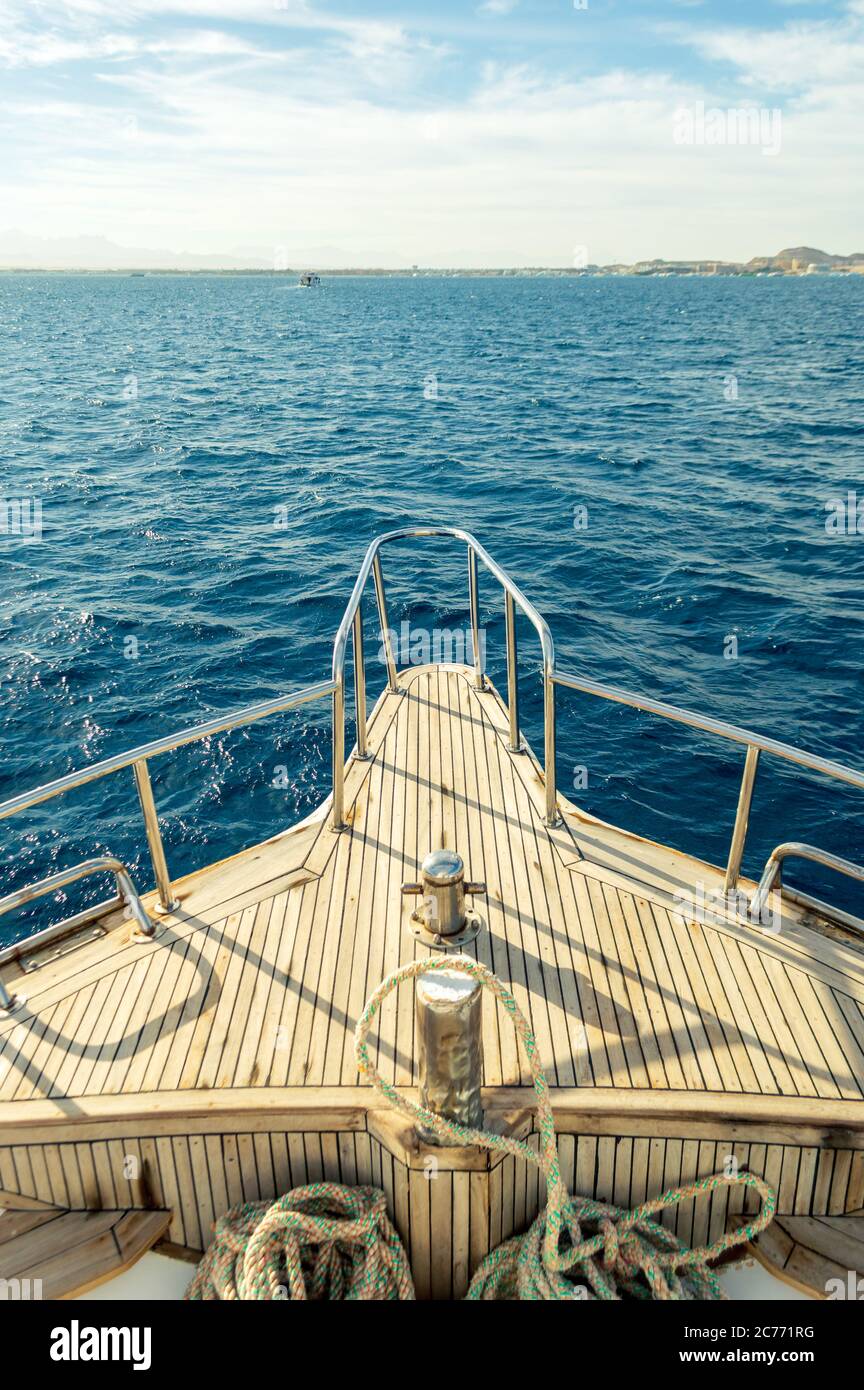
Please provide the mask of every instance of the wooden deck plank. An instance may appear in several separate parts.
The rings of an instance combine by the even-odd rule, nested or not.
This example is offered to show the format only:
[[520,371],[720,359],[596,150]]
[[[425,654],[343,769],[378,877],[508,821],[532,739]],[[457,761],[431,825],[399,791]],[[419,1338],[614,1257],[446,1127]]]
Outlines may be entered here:
[[[503,924],[504,912],[501,897],[497,842],[492,818],[477,813],[478,801],[477,721],[474,715],[474,700],[468,681],[458,681],[458,706],[454,715],[460,727],[462,754],[462,771],[466,820],[465,861],[470,873],[481,875],[488,892],[477,906],[484,920],[484,931],[473,945],[475,957],[502,978],[508,967]],[[483,1016],[484,1067],[488,1084],[502,1085],[506,1076],[518,1076],[517,1044],[512,1028],[501,1020],[500,1010],[485,1008]]]
[[737,1074],[730,1053],[725,1032],[717,1015],[717,1008],[706,985],[703,959],[711,960],[704,943],[704,932],[698,923],[689,923],[682,915],[669,913],[670,927],[674,928],[674,935],[693,999],[695,1020],[698,1024],[699,1048],[706,1088],[733,1092],[739,1089]]
[[749,1082],[744,1089],[754,1094],[780,1094],[780,1089],[768,1058],[765,1045],[746,1006],[737,974],[722,935],[716,932],[707,932],[706,945],[734,1019],[739,1042],[733,1053],[739,1074]]
[[[346,990],[346,1026],[337,1032],[328,1051],[329,1056],[324,1079],[337,1085],[350,1072],[353,1056],[353,1030],[374,984],[398,965],[400,957],[401,884],[409,875],[405,870],[404,822],[407,778],[397,755],[397,741],[405,708],[404,700],[389,727],[383,740],[381,774],[374,782],[363,850],[363,869],[361,893],[353,923],[349,977]],[[377,1063],[383,1074],[391,1081],[395,1078],[396,1060],[393,1050],[383,1051],[380,1044],[377,1048]],[[371,920],[375,925],[367,929],[364,925]]]
[[232,1085],[241,1087],[260,1084],[261,1079],[270,1073],[278,1041],[278,1020],[285,980],[282,964],[282,947],[287,908],[287,894],[281,891],[273,900],[262,958],[262,968],[258,971],[246,1027],[239,1049]]
[[[481,701],[489,698],[488,694],[481,696],[472,694],[472,717],[482,738],[483,758],[478,767],[477,798],[480,804],[501,809],[499,836],[498,875],[499,894],[503,909],[501,919],[507,954],[507,979],[514,998],[531,1023],[542,1055],[553,1062],[548,1016],[535,945],[536,937],[529,882],[520,870],[522,839],[531,824],[526,824],[524,807],[503,782],[499,740],[486,737],[488,728]],[[525,1061],[517,1053],[511,1060],[513,1085],[526,1075]]]
[[297,893],[289,893],[285,938],[282,949],[282,971],[286,980],[279,1023],[277,1030],[277,1044],[267,1084],[277,1086],[286,1085],[292,1054],[310,941],[311,925],[317,899],[321,889],[321,880],[317,878],[301,886]]
[[[864,1216],[847,1215],[833,1218],[798,1216],[779,1216],[750,1246],[751,1251],[768,1270],[796,1288],[817,1298],[841,1300],[860,1299],[861,1284],[864,1279]],[[734,1219],[729,1217],[729,1226],[734,1225]]]
[[146,1046],[143,1037],[136,1057],[130,1070],[129,1085],[138,1070],[139,1057],[145,1066],[138,1088],[143,1091],[154,1091],[163,1087],[166,1064],[175,1044],[178,1027],[191,1008],[190,999],[194,998],[201,1027],[208,1027],[212,1018],[211,987],[215,973],[213,962],[217,955],[221,941],[233,918],[218,919],[204,937],[189,935],[171,945],[171,959],[167,964],[155,1034],[149,1034]]
[[[310,1040],[317,1013],[320,1007],[319,992],[321,982],[322,962],[327,963],[328,939],[332,942],[338,932],[344,910],[345,883],[354,831],[340,834],[332,861],[322,879],[311,922],[311,938],[306,969],[299,985],[297,1014],[288,1073],[288,1085],[307,1085],[310,1062]],[[324,1005],[329,1008],[325,995]]]
[[[552,1085],[680,1097],[682,1093],[712,1097],[732,1115],[748,1096],[849,1103],[864,1096],[864,954],[852,944],[795,926],[774,937],[729,920],[695,924],[668,905],[647,845],[644,892],[637,891],[640,843],[629,839],[625,875],[607,859],[579,859],[601,841],[597,827],[576,846],[570,809],[566,836],[548,834],[542,820],[542,785],[533,755],[508,751],[506,713],[495,691],[478,692],[466,668],[411,669],[400,676],[401,694],[385,693],[370,720],[369,762],[349,761],[346,776],[348,830],[336,835],[323,818],[192,877],[179,893],[190,909],[164,921],[154,942],[134,944],[123,925],[10,983],[28,997],[22,1008],[0,1021],[0,1102],[10,1110],[50,1100],[63,1117],[62,1102],[102,1097],[106,1105],[139,1095],[168,1096],[269,1088],[358,1088],[352,1033],[367,996],[384,974],[423,951],[406,928],[410,909],[398,892],[430,848],[446,845],[462,852],[469,876],[486,879],[488,895],[476,903],[485,927],[472,951],[505,979],[532,1021]],[[386,1002],[376,1023],[375,1046],[383,1074],[402,1087],[416,1083],[413,998],[408,988]],[[524,1086],[527,1076],[512,1027],[489,1006],[483,1011],[486,1086]],[[106,1179],[107,1153],[93,1153],[87,1170],[66,1171],[48,1144],[39,1156],[59,1194],[85,1195]],[[827,1169],[811,1150],[813,1199],[836,1211],[844,1175]],[[189,1149],[171,1147],[174,1184],[189,1183]],[[531,1197],[517,1174],[510,1216],[527,1211]],[[241,1154],[244,1182],[253,1183],[262,1154]],[[638,1186],[657,1155],[639,1148]],[[694,885],[706,867],[678,855],[676,872],[690,864]],[[664,1163],[691,1162],[692,1154],[666,1148]],[[33,1191],[42,1178],[23,1169],[17,1181]],[[200,1240],[206,1202],[190,1235]],[[775,1155],[778,1180],[794,1184]],[[216,1163],[211,1144],[196,1158]],[[219,1193],[229,1181],[220,1162]]]
[[[393,756],[398,767],[404,767],[407,784],[405,843],[407,854],[406,879],[418,880],[421,861],[432,845],[432,826],[431,731],[428,709],[431,696],[431,672],[421,672],[416,681],[411,683],[403,697],[395,732],[396,741]],[[407,990],[401,990],[384,1001],[379,1017],[378,1057],[386,1048],[393,1051],[395,1085],[411,1085],[414,1080],[413,1060],[415,1031],[413,1002]],[[424,954],[424,949],[402,930],[400,925],[395,946],[398,963],[410,961]],[[405,906],[409,912],[414,905],[408,902]],[[407,922],[400,912],[399,922]],[[348,1058],[348,1066],[353,1066],[353,1059]]]
[[687,1026],[687,1015],[691,1010],[691,1001],[688,997],[685,978],[680,970],[673,975],[666,949],[671,933],[666,931],[667,926],[671,928],[671,918],[660,909],[655,912],[650,901],[636,897],[634,906],[641,922],[643,934],[650,955],[652,978],[663,999],[668,1022],[668,1035],[685,1089],[701,1090],[704,1085],[699,1059]]
[[624,969],[618,942],[613,931],[601,884],[594,880],[582,880],[605,964],[617,1032],[624,1052],[630,1085],[641,1090],[650,1085],[640,1032],[637,1021],[631,1010]]
[[[378,781],[371,778],[364,789],[365,805],[362,828],[354,821],[345,901],[335,959],[327,1013],[315,1022],[311,1051],[313,1061],[308,1078],[310,1084],[338,1084],[345,1064],[345,1049],[351,1029],[351,986],[363,973],[359,962],[362,954],[380,946],[386,927],[371,908],[379,857],[369,843],[377,837],[381,807]],[[373,930],[363,932],[361,922],[375,923]]]
[[130,1028],[130,1020],[147,974],[154,959],[148,948],[142,948],[149,952],[141,956],[121,979],[122,991],[108,1029],[93,1063],[87,1082],[87,1091],[92,1094],[100,1094],[117,1063],[117,1059],[122,1049],[121,1068],[127,1054],[126,1049],[137,1031]]
[[864,1080],[864,1057],[848,1029],[841,1001],[820,982],[811,980],[804,971],[784,968],[809,1032],[814,1035],[823,1056],[837,1094],[850,1099],[861,1099]]
[[719,938],[722,948],[726,953],[736,985],[741,1008],[740,1016],[748,1020],[754,1038],[763,1050],[776,1090],[785,1095],[796,1095],[798,1091],[786,1058],[773,1030],[762,1004],[762,994],[754,985],[745,953],[752,954],[746,944],[743,949],[738,939],[726,936]]
[[[185,1074],[190,1078],[197,1073],[197,1086],[216,1087],[224,1049],[234,1020],[237,996],[243,975],[248,942],[263,904],[254,904],[227,918],[205,996],[206,1001],[215,1000],[210,1009],[192,994],[183,1007],[172,1034],[158,1082],[158,1089],[171,1090],[180,1088]],[[212,944],[202,945],[199,968],[212,950]],[[200,996],[204,989],[196,978],[196,993]]]
[[[522,833],[510,836],[514,881],[526,883],[527,892],[525,902],[527,922],[525,932],[531,1014],[542,1056],[548,1056],[550,1082],[562,1085],[573,1085],[574,1071],[570,1032],[564,1012],[555,938],[555,927],[548,901],[549,892],[557,893],[554,852],[547,835],[537,833],[537,825],[526,789],[505,743],[497,740],[497,758],[503,804],[516,807]],[[488,693],[483,697],[485,714],[494,703]],[[577,1015],[572,1021],[575,1028],[579,1021]]]
[[693,1063],[692,1084],[698,1088],[712,1090],[723,1089],[718,1070],[699,1005],[695,986],[685,959],[685,946],[689,932],[683,917],[675,921],[669,911],[657,904],[646,904],[646,916],[649,912],[654,916],[657,933],[677,996],[679,1019],[676,1035],[676,1043],[680,1055]]
[[73,996],[59,1002],[47,1011],[44,1018],[34,1023],[14,1060],[15,1080],[14,1099],[25,1100],[36,1094],[39,1080],[54,1049],[56,1041],[75,1000]]
[[[263,999],[253,1017],[252,1010],[256,989],[260,988],[265,999],[272,964],[267,959],[265,948],[274,904],[271,899],[261,902],[256,906],[251,930],[246,937],[238,986],[233,992],[233,1005],[230,1022],[218,1068],[216,1085],[219,1089],[232,1087],[246,1032],[252,1020],[260,1033]],[[257,1052],[252,1052],[253,1063]]]
[[[143,1211],[139,1210],[73,1211],[63,1208],[51,1208],[41,1211],[10,1211],[0,1216],[0,1280],[8,1281],[6,1297],[16,1299],[16,1280],[36,1283],[42,1299],[65,1299],[75,1297],[127,1269],[163,1236],[169,1225],[170,1214],[165,1210]],[[33,1297],[32,1291],[24,1292],[18,1287],[18,1297]]]
[[[367,910],[364,922],[359,921],[361,880],[368,829],[368,814],[374,814],[369,779],[363,785],[354,804],[351,831],[343,836],[337,854],[344,869],[337,879],[334,873],[334,888],[319,938],[321,945],[318,954],[319,970],[315,986],[315,998],[308,1025],[305,1029],[307,1048],[302,1064],[305,1084],[318,1087],[324,1083],[326,1054],[332,1023],[342,1039],[346,1031],[347,1013],[344,1008],[345,978],[351,967],[356,936],[372,921],[377,935],[384,925]],[[337,979],[342,981],[341,990],[337,990]],[[363,934],[368,938],[370,934],[368,928]]]

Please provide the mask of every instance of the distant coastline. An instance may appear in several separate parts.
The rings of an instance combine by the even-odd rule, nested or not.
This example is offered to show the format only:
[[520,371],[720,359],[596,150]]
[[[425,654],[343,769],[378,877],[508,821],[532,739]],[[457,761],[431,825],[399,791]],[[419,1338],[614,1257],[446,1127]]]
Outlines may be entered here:
[[[681,276],[736,277],[864,274],[864,253],[838,255],[808,247],[786,248],[773,256],[755,257],[745,263],[712,259],[667,261],[662,258],[631,263],[577,264],[570,267],[552,266],[527,266],[504,268],[436,268],[417,265],[410,267],[315,267],[323,277],[435,278],[506,277],[576,277],[607,276],[662,277]],[[281,280],[297,278],[306,267],[291,267],[196,265],[141,265],[127,264],[92,266],[71,263],[67,265],[20,265],[0,263],[0,274],[61,274],[147,276],[151,275],[268,277]]]

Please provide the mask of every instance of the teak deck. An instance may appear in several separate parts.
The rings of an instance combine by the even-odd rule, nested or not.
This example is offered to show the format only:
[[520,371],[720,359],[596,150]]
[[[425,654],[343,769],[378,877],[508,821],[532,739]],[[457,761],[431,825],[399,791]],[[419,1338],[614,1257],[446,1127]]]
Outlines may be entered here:
[[128,1269],[167,1232],[171,1214],[165,1211],[119,1210],[70,1210],[36,1202],[15,1207],[16,1195],[0,1194],[0,1198],[13,1204],[0,1214],[0,1282],[10,1285],[6,1297],[57,1299],[73,1298],[113,1278]]
[[[334,833],[323,815],[176,884],[181,906],[150,941],[136,940],[116,913],[106,933],[28,971],[4,969],[7,986],[27,1001],[0,1023],[0,1188],[74,1209],[164,1207],[172,1210],[171,1242],[195,1250],[206,1245],[212,1220],[236,1199],[270,1195],[318,1175],[383,1184],[409,1247],[420,1293],[458,1294],[483,1251],[528,1220],[541,1197],[536,1176],[511,1157],[501,1162],[471,1151],[435,1151],[440,1171],[434,1183],[422,1171],[430,1153],[358,1078],[352,1032],[367,997],[383,976],[421,950],[406,928],[412,905],[398,892],[430,847],[454,846],[489,893],[473,902],[485,921],[475,953],[510,985],[532,1023],[553,1091],[564,1162],[574,1188],[628,1204],[736,1159],[778,1186],[780,1212],[805,1216],[838,1215],[864,1207],[864,948],[850,933],[802,922],[800,912],[786,907],[779,935],[765,933],[727,917],[706,924],[681,913],[681,896],[720,887],[719,870],[586,817],[562,798],[563,828],[544,827],[542,774],[531,752],[508,751],[506,712],[495,690],[477,691],[466,667],[411,668],[400,676],[400,694],[384,693],[369,723],[369,762],[349,760],[346,775],[347,832]],[[533,1109],[512,1026],[485,1002],[485,1101],[494,1121],[529,1133]],[[407,986],[382,1009],[377,1065],[399,1087],[416,1085],[413,996]],[[683,1207],[673,1219],[693,1242],[722,1231],[738,1197]]]
[[753,1243],[752,1252],[767,1269],[795,1288],[815,1297],[859,1301],[864,1295],[864,1214],[833,1217],[779,1217]]

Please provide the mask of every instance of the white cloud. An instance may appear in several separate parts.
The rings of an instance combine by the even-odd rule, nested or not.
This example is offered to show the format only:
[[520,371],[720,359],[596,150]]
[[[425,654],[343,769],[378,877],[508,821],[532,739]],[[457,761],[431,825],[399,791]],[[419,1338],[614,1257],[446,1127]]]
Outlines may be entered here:
[[302,0],[125,0],[119,5],[113,0],[39,0],[37,16],[29,0],[5,0],[0,16],[0,31],[21,39],[44,38],[65,29],[92,42],[108,30],[140,28],[167,19],[261,25],[284,30],[294,29],[343,36],[352,43],[378,50],[405,43],[406,38],[403,26],[397,23],[328,13]]
[[689,42],[701,55],[713,61],[731,64],[749,85],[768,91],[779,90],[811,89],[819,83],[846,83],[864,79],[864,29],[853,12],[840,22],[796,23],[781,30],[759,30],[725,29],[694,34]]
[[108,34],[80,40],[63,39],[55,35],[21,35],[15,40],[0,38],[0,61],[9,67],[41,67],[95,60],[120,61],[146,57],[184,56],[190,58],[233,57],[256,57],[269,60],[278,59],[278,53],[252,45],[233,35],[214,30],[181,31],[161,40],[146,40],[125,34]]
[[[8,154],[0,185],[4,221],[42,234],[102,234],[121,244],[216,252],[236,247],[340,245],[349,261],[362,251],[378,260],[446,264],[572,263],[573,245],[587,246],[590,261],[686,255],[742,257],[799,242],[852,251],[856,224],[848,186],[864,130],[852,75],[858,71],[861,24],[852,12],[835,24],[745,33],[729,29],[675,30],[676,38],[714,63],[715,84],[710,92],[665,73],[614,68],[584,79],[557,75],[534,65],[485,64],[471,87],[442,96],[450,52],[400,24],[316,14],[303,2],[275,12],[279,33],[241,37],[226,19],[275,14],[271,3],[204,0],[131,0],[121,10],[100,0],[70,0],[65,26],[36,30],[20,5],[0,33],[0,60],[41,72],[85,59],[98,67],[86,86],[35,87],[31,96],[0,99],[0,136]],[[697,102],[737,105],[742,84],[755,100],[780,71],[795,95],[783,101],[783,153],[769,162],[754,149],[681,149],[671,138],[676,109]],[[149,23],[170,11],[187,27]],[[47,0],[52,15],[66,8]]]

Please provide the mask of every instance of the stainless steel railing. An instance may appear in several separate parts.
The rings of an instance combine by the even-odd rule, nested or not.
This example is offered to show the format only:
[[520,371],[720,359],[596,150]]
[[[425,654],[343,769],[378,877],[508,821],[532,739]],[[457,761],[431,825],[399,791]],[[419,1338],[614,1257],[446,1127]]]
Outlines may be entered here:
[[544,760],[546,783],[546,821],[550,826],[559,823],[555,783],[554,643],[548,625],[513,580],[470,533],[459,528],[445,527],[402,528],[379,536],[369,545],[334,642],[332,667],[333,685],[333,784],[332,823],[336,830],[346,829],[344,817],[345,682],[345,661],[349,634],[353,632],[358,756],[366,756],[366,719],[363,633],[361,603],[370,572],[373,576],[390,691],[398,692],[397,671],[388,621],[386,595],[380,553],[383,547],[396,541],[434,537],[454,537],[467,547],[469,604],[476,688],[481,691],[486,687],[479,623],[478,559],[505,590],[510,746],[516,752],[521,745],[519,738],[515,606],[519,607],[537,631],[541,646],[544,693]]
[[[769,856],[748,910],[754,921],[759,921],[764,907],[772,890],[781,888],[783,864],[786,859],[792,857],[805,859],[864,883],[864,867],[846,859],[802,842],[787,842],[776,847]],[[826,904],[800,891],[791,891],[787,889],[787,895],[802,906],[821,911],[825,910]],[[835,909],[828,909],[848,925],[862,929],[861,921]]]
[[699,715],[685,709],[567,673],[555,671],[553,681],[559,685],[627,705],[745,745],[747,749],[737,810],[727,863],[724,886],[727,894],[735,889],[739,880],[760,753],[773,755],[864,790],[864,774],[834,761],[717,719]]
[[557,669],[553,639],[548,625],[524,593],[470,532],[454,527],[407,527],[377,536],[368,547],[334,641],[331,678],[208,721],[61,777],[0,804],[0,820],[119,770],[133,769],[159,899],[157,910],[170,911],[176,907],[149,776],[148,760],[180,746],[331,695],[333,716],[331,821],[334,830],[344,830],[345,720],[346,655],[349,635],[353,641],[356,733],[355,759],[367,758],[367,718],[362,600],[371,573],[373,580],[389,690],[398,694],[398,671],[389,624],[381,551],[393,542],[438,537],[454,538],[466,546],[468,565],[468,594],[476,689],[487,689],[480,634],[478,561],[494,577],[504,592],[508,703],[509,747],[514,753],[523,749],[519,716],[515,614],[517,606],[533,626],[540,640],[544,714],[545,821],[550,827],[560,823],[555,778],[556,742],[555,687],[560,686],[621,703],[745,745],[747,750],[725,877],[726,891],[734,891],[739,880],[760,753],[768,753],[864,790],[864,773],[725,722]]
[[[371,571],[374,583],[390,690],[398,691],[398,675],[388,621],[386,597],[380,554],[383,545],[399,540],[435,536],[452,536],[467,544],[469,569],[469,601],[476,688],[485,689],[479,626],[478,558],[505,590],[511,739],[514,751],[521,745],[519,741],[516,669],[515,605],[519,606],[537,630],[541,643],[546,712],[545,759],[547,774],[547,818],[552,825],[558,821],[554,777],[555,753],[554,696],[551,679],[554,663],[554,647],[548,626],[519,588],[472,535],[458,528],[404,528],[379,536],[369,546],[334,642],[332,678],[207,721],[60,777],[0,804],[1,820],[113,773],[131,768],[136,784],[158,896],[157,911],[169,912],[179,906],[172,889],[149,772],[149,759],[196,741],[330,695],[333,701],[332,822],[335,829],[344,829],[345,706],[345,656],[349,632],[353,634],[356,707],[356,759],[367,757],[367,727],[365,665],[361,599]],[[86,912],[71,919],[77,924],[89,916]],[[70,926],[67,920],[51,932]],[[98,912],[111,904],[99,904]]]
[[137,788],[159,900],[159,910],[167,912],[178,906],[172,890],[147,763],[151,758],[204,738],[250,723],[330,694],[335,686],[331,680],[323,682],[220,716],[80,769],[0,803],[0,820],[118,771],[131,768]]
[[[0,898],[0,916],[49,893],[63,888],[89,875],[107,873],[114,875],[117,891],[114,899],[100,906],[100,911],[120,906],[125,904],[143,936],[151,939],[155,932],[155,925],[146,913],[128,870],[122,862],[112,856],[100,856],[55,873],[44,879]],[[32,950],[35,945],[45,945],[60,934],[69,925],[67,921],[28,938],[27,947]],[[15,1006],[15,998],[8,991],[4,983],[0,980],[0,1009],[8,1011]],[[2,952],[0,959],[7,960],[22,953],[22,942]]]

